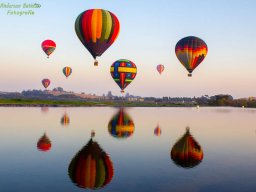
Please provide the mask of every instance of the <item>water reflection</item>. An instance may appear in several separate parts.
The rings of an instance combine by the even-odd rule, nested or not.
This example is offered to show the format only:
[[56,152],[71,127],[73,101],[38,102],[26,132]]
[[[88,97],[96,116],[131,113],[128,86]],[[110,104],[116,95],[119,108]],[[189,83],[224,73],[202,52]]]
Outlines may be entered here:
[[83,188],[95,189],[104,188],[107,184],[111,182],[114,172],[113,165],[109,155],[104,152],[96,141],[94,141],[94,135],[92,132],[92,136],[88,143],[75,155],[70,163],[68,170],[68,173],[71,179],[78,187]]
[[43,151],[45,152],[50,150],[51,148],[51,142],[47,135],[46,134],[45,132],[44,135],[38,140],[37,145],[38,150]]
[[203,157],[203,151],[201,147],[193,137],[190,133],[189,127],[186,128],[186,133],[176,142],[171,151],[171,158],[174,162],[175,164],[184,168],[192,168],[198,165],[202,161]]
[[44,107],[41,107],[41,112],[44,113],[48,113],[49,109],[50,108],[46,106],[42,106]]
[[120,108],[118,112],[110,121],[108,125],[108,130],[110,134],[114,137],[119,138],[126,138],[131,136],[134,132],[135,127],[134,124],[133,120],[130,117],[125,111],[123,108]]
[[61,120],[61,124],[64,126],[68,126],[70,122],[70,119],[67,113],[66,113],[62,116]]
[[161,130],[160,126],[158,124],[157,126],[154,130],[154,134],[157,136],[160,136],[162,131]]

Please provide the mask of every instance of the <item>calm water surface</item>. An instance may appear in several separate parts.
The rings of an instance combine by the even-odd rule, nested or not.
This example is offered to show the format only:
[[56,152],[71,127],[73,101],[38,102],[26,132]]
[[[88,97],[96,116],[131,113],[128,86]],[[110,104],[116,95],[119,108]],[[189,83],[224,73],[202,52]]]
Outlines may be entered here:
[[92,190],[118,192],[131,191],[208,191],[256,191],[256,109],[228,108],[128,108],[103,108],[99,107],[77,108],[15,108],[1,107],[0,112],[1,127],[0,132],[0,191],[43,191],[77,191]]

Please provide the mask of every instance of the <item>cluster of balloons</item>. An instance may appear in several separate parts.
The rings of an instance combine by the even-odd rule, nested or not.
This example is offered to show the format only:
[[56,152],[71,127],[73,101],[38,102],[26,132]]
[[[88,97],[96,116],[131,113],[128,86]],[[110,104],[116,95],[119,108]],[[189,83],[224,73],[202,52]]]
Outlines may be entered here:
[[[75,22],[75,31],[79,39],[86,49],[87,49],[94,59],[94,65],[98,67],[97,57],[101,56],[115,41],[119,34],[120,28],[120,24],[118,19],[115,14],[109,11],[102,9],[90,9],[79,14]],[[201,39],[197,37],[192,36],[188,36],[178,41],[175,47],[175,52],[178,59],[182,65],[186,68],[189,73],[188,76],[192,76],[193,70],[203,61],[207,54],[208,50],[206,43]],[[125,88],[133,81],[136,76],[137,72],[137,68],[135,64],[131,61],[127,59],[121,59],[116,61],[111,65],[110,70],[111,75],[114,80],[120,88],[123,94]],[[51,40],[45,40],[41,45],[43,50],[49,58],[50,54],[52,54],[56,47],[56,43]],[[72,73],[72,69],[69,67],[64,67],[63,70],[64,75],[67,77]],[[157,70],[161,75],[164,70],[164,65],[160,64],[157,66]],[[46,88],[50,85],[50,81],[48,78],[46,83],[42,82],[44,87]]]
[[[47,56],[48,59],[49,57],[49,56],[53,53],[56,48],[56,43],[52,40],[46,39],[48,40],[45,40],[41,43],[41,47],[43,51],[44,51]],[[65,67],[64,67],[62,71],[63,71],[63,73],[66,77],[67,78],[71,75],[72,71],[72,68],[67,66]],[[48,78],[42,80],[42,84],[46,90],[47,88],[47,86],[48,88],[51,82],[50,79],[46,79]]]

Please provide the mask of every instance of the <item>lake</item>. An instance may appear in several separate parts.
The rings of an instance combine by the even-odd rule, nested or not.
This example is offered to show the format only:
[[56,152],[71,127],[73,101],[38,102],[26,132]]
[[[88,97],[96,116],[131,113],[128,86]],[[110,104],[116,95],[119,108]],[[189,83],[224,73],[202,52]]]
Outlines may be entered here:
[[1,126],[0,131],[0,168],[1,172],[0,185],[0,191],[31,191],[36,192],[55,191],[78,191],[91,190],[116,192],[133,191],[150,191],[154,192],[169,191],[205,191],[209,192],[224,191],[255,191],[256,185],[256,109],[207,107],[195,108],[128,108],[94,107],[52,108],[0,107]]

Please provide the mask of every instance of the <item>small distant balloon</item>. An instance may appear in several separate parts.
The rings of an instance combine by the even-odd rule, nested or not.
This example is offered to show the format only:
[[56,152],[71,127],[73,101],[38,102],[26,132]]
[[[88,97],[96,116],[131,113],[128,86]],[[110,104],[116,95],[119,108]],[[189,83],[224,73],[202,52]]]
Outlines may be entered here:
[[159,72],[160,76],[161,74],[164,70],[164,65],[160,64],[158,65],[157,66],[157,71]]
[[45,152],[50,150],[52,145],[51,146],[51,142],[50,140],[46,134],[45,132],[44,134],[39,140],[37,143],[37,146],[38,150]]
[[161,127],[160,129],[159,125],[154,129],[154,133],[156,136],[160,136],[162,131],[161,132]]
[[176,45],[175,50],[175,52],[177,57],[182,65],[186,68],[189,73],[188,76],[191,77],[192,75],[193,70],[203,61],[207,54],[208,50],[208,48],[205,42],[201,39],[197,37],[191,36],[181,39]]
[[72,71],[72,68],[67,66],[63,68],[63,73],[67,78],[71,75]]
[[110,72],[113,79],[121,89],[121,92],[124,93],[124,89],[133,81],[136,76],[137,72],[137,68],[135,64],[132,61],[124,59],[121,59],[116,61],[111,65],[110,70]]
[[43,79],[42,82],[42,84],[46,89],[50,84],[51,83],[49,79]]
[[48,59],[49,57],[52,53],[53,53],[56,48],[56,43],[54,41],[50,40],[46,40],[42,42],[41,46],[43,50],[47,56]]
[[70,120],[69,116],[65,113],[61,119],[61,124],[65,126],[68,126],[70,122]]

